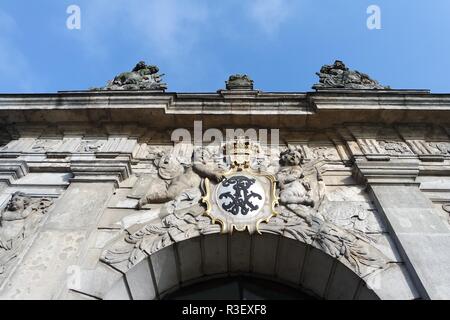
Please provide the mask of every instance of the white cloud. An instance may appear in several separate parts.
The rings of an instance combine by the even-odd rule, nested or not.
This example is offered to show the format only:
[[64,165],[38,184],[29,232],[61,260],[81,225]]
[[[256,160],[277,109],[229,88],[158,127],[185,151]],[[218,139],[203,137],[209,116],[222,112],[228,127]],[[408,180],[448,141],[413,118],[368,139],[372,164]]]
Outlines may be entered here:
[[125,32],[131,41],[144,49],[150,49],[156,55],[163,57],[172,57],[190,50],[195,44],[201,33],[202,27],[207,18],[206,1],[192,1],[188,3],[180,0],[146,1],[133,0],[124,2],[118,1],[94,1],[81,5],[82,19],[80,41],[88,53],[94,56],[103,57],[107,54],[111,39],[116,31],[119,37],[124,35],[119,32]]
[[[245,2],[234,0],[218,3],[207,0],[142,0],[124,1],[97,0],[79,3],[81,10],[81,33],[71,32],[80,42],[89,59],[98,61],[100,68],[104,70],[106,65],[113,63],[117,72],[141,59],[158,65],[163,73],[168,74],[164,79],[170,84],[174,82],[189,87],[193,80],[189,75],[196,72],[197,79],[209,77],[211,68],[219,68],[224,63],[216,46],[210,44],[214,42],[218,45],[228,40],[239,46],[239,42],[254,37],[254,25],[264,36],[277,33],[281,25],[289,19],[295,2],[291,0],[254,0]],[[111,61],[112,56],[115,60]]]
[[279,29],[282,24],[291,16],[292,11],[292,2],[287,0],[253,0],[249,6],[249,14],[250,18],[260,26],[265,33],[270,34],[276,33]]
[[202,27],[207,20],[208,15],[205,1],[201,3],[193,1],[188,2],[184,1],[168,0],[162,1],[153,1],[137,6],[130,7],[129,14],[135,27],[139,34],[143,36],[144,44],[146,40],[155,48],[165,55],[173,55],[182,51],[189,51],[195,44],[198,40],[202,31]]

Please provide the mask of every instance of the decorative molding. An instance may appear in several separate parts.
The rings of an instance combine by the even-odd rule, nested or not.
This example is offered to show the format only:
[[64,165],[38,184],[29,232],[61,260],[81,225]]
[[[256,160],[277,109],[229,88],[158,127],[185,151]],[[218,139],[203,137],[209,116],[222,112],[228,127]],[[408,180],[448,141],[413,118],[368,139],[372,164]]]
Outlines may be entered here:
[[23,177],[29,172],[29,168],[26,161],[20,160],[16,160],[0,159],[0,181],[6,181],[9,185],[14,180],[19,179]]
[[70,161],[70,171],[75,176],[69,180],[72,182],[114,182],[117,188],[119,182],[129,178],[131,174],[131,168],[130,161],[103,160],[103,161],[95,160],[97,161]]
[[377,142],[380,147],[384,150],[384,153],[390,155],[390,156],[405,155],[412,155],[413,153],[405,142],[401,141],[394,140],[390,140],[384,139],[386,140],[378,140]]
[[357,181],[362,181],[362,183],[377,184],[409,184],[420,185],[420,183],[416,182],[416,178],[419,174],[419,160],[413,160],[406,162],[391,162],[369,161],[360,158],[356,158],[354,170],[354,175]]

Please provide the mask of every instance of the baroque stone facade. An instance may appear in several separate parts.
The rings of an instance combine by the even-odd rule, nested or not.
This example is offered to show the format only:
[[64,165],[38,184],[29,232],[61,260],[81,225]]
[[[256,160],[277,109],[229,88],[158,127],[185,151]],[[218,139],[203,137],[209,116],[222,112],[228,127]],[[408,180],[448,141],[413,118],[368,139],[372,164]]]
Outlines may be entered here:
[[[0,95],[0,299],[160,299],[179,288],[214,277],[241,274],[267,278],[298,289],[320,299],[450,299],[450,216],[450,97],[445,94],[432,94],[426,90],[395,90],[380,85],[365,74],[350,70],[338,60],[333,66],[323,66],[315,93],[266,93],[253,88],[253,81],[247,75],[233,75],[226,83],[226,88],[215,93],[166,93],[156,67],[141,62],[131,71],[118,76],[102,89],[34,95]],[[180,129],[193,140],[173,139],[173,133]]]

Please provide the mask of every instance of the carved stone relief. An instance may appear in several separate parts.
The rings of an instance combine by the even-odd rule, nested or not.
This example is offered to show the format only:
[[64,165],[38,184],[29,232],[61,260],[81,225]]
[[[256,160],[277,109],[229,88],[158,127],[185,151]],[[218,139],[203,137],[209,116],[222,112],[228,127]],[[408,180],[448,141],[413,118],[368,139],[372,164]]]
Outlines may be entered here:
[[342,262],[359,275],[363,277],[379,269],[387,268],[387,260],[383,253],[373,246],[373,241],[364,233],[357,230],[347,229],[325,219],[321,213],[303,208],[302,216],[295,214],[290,210],[286,210],[286,208],[281,208],[280,215],[270,220],[270,222],[261,226],[261,232],[277,234],[293,238],[297,240],[311,245],[323,251]]
[[323,159],[324,160],[330,160],[334,161],[341,160],[341,159],[335,147],[325,146],[306,146],[304,147],[305,151],[305,158],[310,159],[319,160]]
[[[269,173],[262,171],[263,166],[259,166],[258,170],[251,169],[251,163],[255,163],[255,159],[260,160],[264,163],[266,156],[263,152],[261,146],[249,140],[241,139],[227,143],[224,147],[224,153],[231,166],[230,170],[222,173],[223,177],[221,181],[213,181],[208,178],[205,179],[205,186],[206,194],[203,198],[203,202],[207,205],[207,210],[205,214],[211,217],[212,221],[220,224],[222,233],[232,232],[234,229],[240,231],[248,230],[249,233],[257,232],[260,224],[264,221],[266,222],[276,214],[275,208],[277,201],[275,181],[275,177]],[[214,167],[208,166],[215,172]]]
[[376,210],[372,208],[366,202],[346,201],[333,201],[325,200],[323,203],[320,211],[323,212],[324,218],[343,228],[348,229],[356,230],[367,233],[381,232],[383,227],[380,222],[376,217]]
[[83,140],[77,148],[75,152],[89,153],[96,152],[100,151],[101,147],[103,146],[105,142],[104,141],[94,140]]
[[173,148],[173,146],[169,145],[147,145],[146,143],[142,143],[140,147],[138,154],[136,154],[135,158],[140,159],[150,160],[154,160],[164,153],[170,153]]
[[402,141],[389,139],[380,139],[380,140],[365,138],[358,138],[357,140],[358,144],[362,151],[364,155],[379,155],[398,156],[413,155],[414,153],[408,145],[407,143]]
[[[325,190],[321,175],[323,160],[305,160],[302,149],[294,146],[289,146],[278,154],[276,195],[279,199],[279,205],[276,209],[278,215],[259,225],[258,232],[276,234],[293,238],[321,249],[333,257],[340,260],[361,276],[387,266],[387,258],[373,246],[373,241],[363,232],[369,229],[365,223],[366,208],[362,208],[359,204],[331,204],[324,200]],[[175,157],[164,154],[156,159],[157,173],[148,177],[152,182],[144,196],[140,198],[137,209],[141,209],[148,204],[159,205],[159,221],[150,223],[137,224],[125,229],[123,237],[107,247],[100,260],[121,270],[126,271],[147,256],[175,242],[201,235],[221,232],[221,226],[212,220],[201,201],[205,195],[205,183],[207,179],[218,182],[222,180],[227,166],[220,160],[209,162],[216,154],[217,150],[191,150],[192,161],[183,161]],[[240,157],[230,157],[230,163],[239,162]]]
[[[371,240],[361,231],[353,229],[351,224],[349,229],[339,226],[329,218],[330,214],[327,210],[335,210],[340,208],[323,205],[324,195],[324,187],[319,167],[315,163],[303,164],[302,154],[291,147],[285,154],[281,154],[282,167],[280,173],[284,172],[287,167],[291,174],[286,175],[287,181],[282,176],[278,179],[280,192],[280,200],[279,215],[267,224],[261,226],[261,231],[288,236],[320,248],[335,258],[341,260],[354,270],[358,275],[369,271],[362,268],[372,268],[376,269],[385,267],[386,261],[382,253],[370,246]],[[345,210],[347,216],[361,215],[360,208],[349,205]],[[293,185],[287,188],[282,185],[286,182]],[[301,169],[305,173],[298,173]]]
[[31,149],[34,152],[45,152],[54,151],[62,144],[62,140],[50,139],[37,139],[35,143],[33,145]]
[[49,199],[45,198],[34,199],[20,192],[16,192],[11,197],[6,207],[1,211],[0,222],[0,282],[5,278],[13,262],[21,253],[26,244],[28,239],[34,235],[41,221],[53,202]]
[[273,175],[277,173],[280,166],[279,159],[280,148],[277,146],[259,146],[251,155],[249,160],[251,169],[260,172],[266,172]]
[[375,139],[368,139],[358,138],[357,141],[361,149],[365,155],[371,155],[378,154],[382,153],[383,150],[381,149],[379,145]]
[[392,155],[403,155],[412,154],[411,150],[410,149],[406,143],[402,141],[386,140],[379,140],[378,143],[380,147],[381,147],[385,154]]
[[433,150],[433,148],[427,144],[425,140],[419,140],[416,139],[412,140],[407,140],[408,143],[411,148],[415,154],[420,155],[429,155],[436,154],[436,150]]
[[433,154],[448,155],[450,155],[450,143],[448,142],[427,142],[426,145],[431,149]]
[[194,156],[192,146],[188,144],[177,144],[170,153],[159,154],[154,163],[157,169],[157,174],[152,177],[150,186],[146,193],[139,201],[137,206],[138,210],[147,204],[156,203],[163,203],[174,200],[181,192],[194,188],[199,188],[201,181],[201,177],[206,177],[219,182],[222,178],[222,173],[213,169],[217,169],[215,163],[211,163],[210,161],[206,161],[205,154],[198,156]]
[[428,156],[426,155],[435,156],[441,156],[450,155],[450,142],[429,142],[422,140],[415,139],[413,140],[407,140],[408,145],[414,154],[421,156]]

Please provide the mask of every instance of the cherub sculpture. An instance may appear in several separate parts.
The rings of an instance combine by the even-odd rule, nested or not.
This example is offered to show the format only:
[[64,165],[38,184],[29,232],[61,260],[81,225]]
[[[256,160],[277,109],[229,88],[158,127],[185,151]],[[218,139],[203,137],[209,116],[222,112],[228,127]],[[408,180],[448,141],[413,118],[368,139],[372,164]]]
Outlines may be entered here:
[[201,158],[193,161],[192,158],[187,161],[178,159],[174,154],[163,154],[160,158],[155,160],[155,164],[158,168],[158,176],[153,182],[149,190],[139,201],[136,208],[141,209],[144,205],[154,203],[166,203],[175,199],[182,193],[192,189],[201,189],[202,178],[208,178],[219,183],[223,178],[222,172]]
[[295,204],[313,207],[315,203],[310,194],[311,188],[310,184],[304,180],[304,172],[301,166],[303,162],[304,158],[301,152],[297,149],[291,146],[287,150],[281,153],[280,160],[281,167],[276,176],[279,188],[280,189],[279,196],[280,203],[286,205]]

